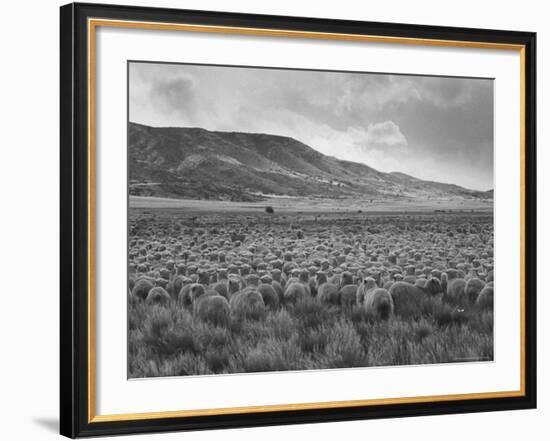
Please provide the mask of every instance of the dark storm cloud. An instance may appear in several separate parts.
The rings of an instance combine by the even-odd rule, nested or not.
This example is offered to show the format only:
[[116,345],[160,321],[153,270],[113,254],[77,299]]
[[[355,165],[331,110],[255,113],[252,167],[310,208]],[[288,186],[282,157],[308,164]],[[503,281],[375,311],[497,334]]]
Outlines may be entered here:
[[349,160],[362,162],[384,171],[400,171],[425,179],[454,183],[475,189],[488,189],[493,187],[493,84],[491,80],[371,74],[303,71],[203,66],[132,63],[130,67],[130,120],[156,126],[197,126],[212,130],[225,130],[269,133],[293,137],[326,154]]

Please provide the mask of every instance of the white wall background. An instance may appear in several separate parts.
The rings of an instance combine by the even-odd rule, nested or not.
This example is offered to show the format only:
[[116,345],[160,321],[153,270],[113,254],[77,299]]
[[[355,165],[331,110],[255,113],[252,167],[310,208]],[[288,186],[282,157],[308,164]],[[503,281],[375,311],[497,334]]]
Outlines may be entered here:
[[[58,100],[58,27],[58,8],[63,2],[50,0],[5,3],[2,9],[0,87],[0,190],[2,195],[0,201],[0,306],[0,414],[0,439],[44,440],[57,438],[58,402],[58,190]],[[126,4],[272,14],[534,31],[538,32],[538,117],[539,285],[539,406],[538,410],[321,424],[179,434],[145,435],[125,439],[208,440],[223,437],[226,441],[301,439],[327,440],[355,436],[376,439],[400,439],[445,440],[483,439],[516,440],[531,435],[532,439],[544,439],[550,429],[550,391],[545,373],[550,370],[550,359],[544,347],[550,332],[549,322],[543,320],[547,306],[545,295],[548,285],[543,276],[549,257],[544,247],[550,244],[548,235],[543,226],[549,217],[549,204],[542,203],[549,184],[543,170],[550,166],[550,156],[545,148],[550,141],[544,122],[550,118],[550,96],[545,81],[550,74],[550,12],[546,2],[531,0],[516,2],[465,0],[458,2],[391,0],[367,3],[350,0],[319,2],[233,0],[229,2],[221,0],[149,0],[143,1],[119,0]]]

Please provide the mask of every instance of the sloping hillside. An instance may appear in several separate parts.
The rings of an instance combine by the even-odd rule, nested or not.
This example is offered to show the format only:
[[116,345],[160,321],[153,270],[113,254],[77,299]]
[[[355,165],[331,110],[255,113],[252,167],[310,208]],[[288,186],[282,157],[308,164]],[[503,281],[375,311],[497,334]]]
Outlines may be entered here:
[[267,195],[312,196],[328,198],[360,197],[387,198],[472,198],[487,199],[493,197],[490,193],[470,190],[454,185],[425,181],[400,173],[383,173],[364,164],[341,160],[325,155],[294,139],[275,135],[231,132],[215,132],[197,128],[155,128],[130,122],[129,137],[130,195],[197,199],[209,199],[243,201],[261,200]]

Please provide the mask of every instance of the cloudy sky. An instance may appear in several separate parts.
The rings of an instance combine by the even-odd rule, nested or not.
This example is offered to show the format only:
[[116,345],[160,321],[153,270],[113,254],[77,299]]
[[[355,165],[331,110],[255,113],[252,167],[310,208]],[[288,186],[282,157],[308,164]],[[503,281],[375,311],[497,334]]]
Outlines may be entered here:
[[399,171],[424,179],[457,184],[474,189],[487,190],[493,188],[493,81],[486,79],[471,79],[356,73],[347,73],[146,63],[129,63],[129,121],[155,126],[201,127],[210,130],[268,133],[292,137],[327,155],[363,163],[385,172]]

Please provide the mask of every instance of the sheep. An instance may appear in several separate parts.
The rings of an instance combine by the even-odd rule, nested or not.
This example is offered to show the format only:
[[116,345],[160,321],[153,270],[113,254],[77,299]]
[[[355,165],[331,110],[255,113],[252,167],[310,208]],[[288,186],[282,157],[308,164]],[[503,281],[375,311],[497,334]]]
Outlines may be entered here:
[[199,297],[205,293],[205,289],[203,285],[197,283],[188,284],[183,286],[178,296],[178,301],[177,299],[178,304],[185,306],[189,306],[193,304],[194,300]]
[[316,279],[314,277],[310,277],[308,282],[309,292],[310,290],[310,295],[314,297],[318,295],[318,287]]
[[136,281],[132,290],[132,296],[133,296],[141,300],[145,300],[150,290],[154,288],[153,284],[149,279],[141,278]]
[[261,295],[263,299],[265,306],[269,308],[274,309],[279,306],[279,296],[271,284],[263,283],[258,286],[257,290]]
[[340,305],[351,306],[352,304],[357,302],[357,294],[358,286],[354,284],[344,286],[338,290],[338,295],[340,299]]
[[168,289],[167,290],[173,297],[177,299],[177,297],[183,286],[192,283],[191,279],[185,276],[180,275],[176,275],[171,281],[168,285]]
[[149,292],[145,300],[147,304],[158,304],[167,305],[172,299],[168,293],[164,288],[160,287],[153,287]]
[[256,290],[252,288],[246,288],[232,296],[229,303],[232,311],[239,317],[252,318],[258,318],[262,317],[265,311],[265,304],[262,295]]
[[203,285],[209,285],[210,281],[210,274],[205,270],[199,270],[197,274],[198,274],[198,280],[197,282]]
[[186,276],[186,271],[187,269],[185,264],[178,264],[176,268],[176,275]]
[[166,280],[168,280],[171,274],[171,271],[167,268],[162,268],[159,270],[160,276],[160,277]]
[[476,306],[482,309],[493,309],[494,295],[494,289],[492,284],[488,282],[480,292],[475,301]]
[[220,295],[227,299],[229,299],[229,297],[228,280],[223,280],[215,283],[211,285],[211,288],[217,292]]
[[305,269],[302,269],[299,273],[299,282],[303,285],[305,290],[306,290],[308,295],[311,296],[310,280],[309,275],[309,271]]
[[468,303],[467,299],[465,295],[465,291],[466,281],[461,278],[452,278],[448,283],[445,298],[446,301],[452,304],[464,306]]
[[394,307],[393,308],[395,315],[405,318],[409,318],[416,319],[422,317],[422,308],[424,301],[428,298],[425,291],[417,286],[415,286],[406,282],[395,282],[390,288],[389,292],[392,298]]
[[222,296],[213,294],[215,295],[204,295],[195,300],[193,307],[193,314],[200,318],[201,320],[220,326],[227,325],[230,321],[230,307],[226,298]]
[[276,292],[279,298],[279,303],[283,302],[284,292],[282,285],[277,281],[276,280],[272,280],[271,284]]
[[423,283],[423,286],[418,286],[423,292],[429,296],[435,296],[439,294],[443,294],[444,292],[441,283],[438,278],[432,277],[428,279]]
[[283,298],[285,303],[295,303],[299,300],[309,297],[309,294],[305,287],[303,283],[297,282],[291,282],[284,290]]
[[255,287],[259,286],[260,278],[255,274],[247,274],[245,278],[244,279],[247,287]]
[[364,302],[365,295],[367,291],[377,288],[377,284],[374,278],[368,277],[362,280],[356,291],[356,299],[357,305],[362,306]]
[[365,292],[364,299],[364,309],[373,317],[383,320],[388,320],[393,315],[394,309],[394,305],[392,296],[386,289],[380,288],[375,288]]
[[442,272],[441,275],[440,279],[442,288],[444,293],[448,292],[447,291],[448,281],[448,276],[446,272]]
[[128,279],[128,288],[130,291],[131,292],[135,284],[136,280],[134,277],[130,276]]
[[339,285],[338,287],[341,288],[344,286],[348,285],[352,285],[354,281],[353,280],[353,275],[348,271],[344,271],[341,275]]
[[446,272],[447,278],[447,283],[448,283],[452,280],[458,278],[458,270],[453,268],[449,268]]
[[427,279],[423,278],[420,278],[415,281],[414,285],[421,288],[424,288],[427,282]]
[[154,283],[155,285],[156,286],[164,288],[168,288],[169,282],[167,279],[161,278],[156,278]]
[[226,283],[227,287],[227,290],[228,298],[230,298],[236,293],[240,290],[242,285],[240,277],[239,277],[235,275],[229,275]]
[[271,274],[272,280],[277,282],[283,286],[282,273],[280,269],[278,268],[274,268],[271,270]]
[[334,284],[327,281],[327,276],[325,272],[319,271],[317,274],[317,296],[322,303],[337,305],[341,301],[339,292],[338,287]]
[[477,299],[479,294],[486,284],[478,278],[476,276],[475,278],[471,278],[467,280],[465,287],[465,294],[466,298],[471,304],[475,303],[476,299]]

